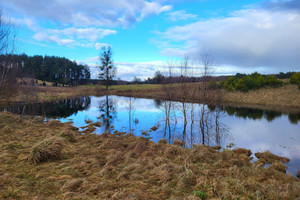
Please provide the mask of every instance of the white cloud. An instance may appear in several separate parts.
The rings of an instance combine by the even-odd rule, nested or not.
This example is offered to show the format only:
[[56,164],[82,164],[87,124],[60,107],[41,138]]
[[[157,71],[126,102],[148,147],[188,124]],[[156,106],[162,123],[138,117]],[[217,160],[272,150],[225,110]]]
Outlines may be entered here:
[[117,76],[124,80],[131,81],[132,81],[134,77],[137,77],[142,79],[143,80],[148,78],[149,77],[153,77],[155,73],[155,71],[163,67],[161,61],[152,61],[150,62],[115,62],[115,64],[117,67]]
[[59,45],[88,47],[87,48],[95,47],[98,50],[101,43],[97,42],[99,40],[103,38],[108,35],[115,34],[118,32],[110,29],[94,28],[77,28],[73,27],[62,29],[55,29],[43,28],[37,25],[35,21],[31,19],[26,19],[22,20],[18,19],[13,19],[19,24],[21,20],[25,24],[26,24],[28,28],[35,32],[33,38],[39,41],[53,42]]
[[[102,27],[129,27],[149,16],[153,15],[157,15],[163,12],[170,11],[172,7],[169,5],[163,5],[155,1],[137,0],[121,0],[117,1],[97,0],[58,0],[54,1],[48,0],[44,1],[24,0],[11,0],[5,2],[3,5],[16,13],[24,15],[25,19],[13,19],[18,24],[24,24],[36,34],[32,37],[38,41],[54,42],[59,45],[65,45],[71,47],[75,46],[100,48],[100,40],[106,36],[115,34],[118,32],[109,28],[99,28]],[[49,24],[60,28],[55,29],[49,28]]]
[[[117,68],[117,77],[119,77],[123,80],[132,81],[135,76],[142,79],[143,80],[154,76],[156,70],[162,70],[164,67],[164,63],[161,61],[138,62],[125,62],[115,61],[114,63]],[[87,58],[86,59],[81,61],[76,61],[79,63],[85,63],[89,65],[91,70],[91,77],[94,78],[98,78],[99,70],[97,66],[99,62],[98,58],[96,55],[95,57]]]
[[174,21],[185,20],[189,20],[196,19],[197,17],[197,15],[186,13],[186,11],[184,10],[179,10],[181,11],[176,11],[168,13],[166,14],[168,15],[170,20]]
[[54,1],[50,0],[41,1],[31,0],[11,0],[5,2],[4,5],[19,13],[23,13],[26,17],[32,17],[42,19],[46,19],[53,22],[56,22],[78,27],[99,26],[113,27],[118,26],[122,26],[127,27],[134,24],[138,21],[151,15],[156,15],[162,12],[169,11],[172,7],[169,5],[163,5],[155,1],[137,0],[120,0],[116,1],[98,0],[58,0]]
[[300,14],[294,11],[280,10],[270,10],[262,9],[247,9],[234,12],[230,17],[224,18],[217,18],[199,21],[182,26],[174,26],[168,29],[164,32],[157,33],[156,42],[161,48],[161,54],[171,56],[181,56],[186,53],[194,55],[199,54],[200,50],[204,48],[211,50],[217,63],[223,65],[253,68],[263,67],[273,71],[275,68],[282,71],[293,70],[299,70],[300,62],[299,51],[300,53]]
[[99,50],[103,48],[104,47],[112,46],[106,43],[96,43],[95,46],[96,49]]

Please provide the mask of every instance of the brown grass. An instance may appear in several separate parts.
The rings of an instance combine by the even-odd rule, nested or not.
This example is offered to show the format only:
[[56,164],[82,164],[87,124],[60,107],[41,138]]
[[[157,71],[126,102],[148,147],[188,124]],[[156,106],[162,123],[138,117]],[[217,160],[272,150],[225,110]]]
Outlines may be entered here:
[[275,162],[279,162],[288,163],[290,160],[288,158],[275,155],[268,151],[264,152],[259,152],[255,153],[255,155],[259,160],[264,162],[266,163],[270,163],[270,164]]
[[[246,93],[237,91],[231,92],[222,89],[223,98],[222,103],[224,105],[229,105],[256,108],[269,109],[283,111],[289,109],[291,111],[300,110],[300,92],[296,85],[286,84],[281,87],[275,88],[262,88],[257,90],[253,90]],[[124,96],[158,99],[165,100],[165,94],[161,85],[122,85],[120,86],[113,86],[107,93],[102,86],[89,86],[67,87],[46,87],[38,86],[38,97],[37,102],[44,102],[81,96],[88,96],[93,95],[98,96],[106,94]],[[197,90],[196,94],[193,98],[189,97],[184,98],[189,102],[203,103],[201,91]],[[207,96],[209,103],[213,104],[217,95],[215,95],[221,91],[213,90],[209,90]],[[5,105],[12,104],[21,100],[18,96],[13,99],[8,100],[4,102],[0,102],[0,104]],[[199,89],[200,83],[187,83],[188,87],[186,88],[191,88],[195,87]],[[176,93],[172,100],[177,101],[181,99],[180,94]],[[178,85],[174,84],[174,92],[178,86]]]
[[59,159],[61,155],[61,151],[63,146],[61,140],[55,137],[50,137],[52,138],[47,138],[36,145],[33,148],[31,152],[28,160],[35,164],[38,164],[49,161],[50,160],[55,160]]
[[[0,168],[0,199],[112,199],[197,199],[192,191],[200,191],[206,194],[208,199],[295,199],[300,197],[300,183],[299,179],[284,173],[282,165],[275,162],[268,169],[256,162],[252,164],[247,154],[234,152],[230,150],[224,150],[220,152],[208,146],[196,145],[191,149],[185,149],[179,146],[166,144],[166,140],[162,140],[157,144],[147,139],[123,133],[118,136],[108,133],[100,135],[92,134],[81,134],[68,123],[46,126],[42,120],[26,118],[21,119],[17,116],[5,113],[0,113]],[[27,159],[34,145],[47,138],[59,137],[64,132],[72,133],[78,143],[65,142],[59,159],[33,166]],[[9,130],[9,134],[2,129]]]
[[[275,88],[270,88],[268,87],[250,91],[246,93],[237,91],[231,92],[222,89],[221,93],[223,94],[222,105],[242,106],[243,107],[258,108],[276,110],[283,111],[289,109],[291,111],[300,110],[300,92],[296,85],[286,84],[281,87]],[[142,87],[134,90],[126,90],[122,89],[111,91],[109,93],[122,96],[130,96],[146,98],[164,99],[164,92],[161,87],[153,88]],[[188,102],[202,103],[201,94],[198,90],[194,98],[188,97],[186,98]],[[221,91],[210,90],[208,93],[208,101],[213,104],[216,96],[216,92],[220,92]],[[180,94],[176,93],[172,100],[180,100]],[[195,87],[199,87],[199,83],[194,84],[188,84],[190,88]],[[176,90],[176,84],[173,89]]]
[[264,88],[257,90],[250,91],[246,93],[244,92],[226,92],[224,98],[224,102],[227,103],[238,103],[242,105],[256,105],[273,107],[273,108],[278,106],[285,107],[291,107],[300,108],[300,92],[297,87],[296,85],[295,85],[288,84],[278,88]]

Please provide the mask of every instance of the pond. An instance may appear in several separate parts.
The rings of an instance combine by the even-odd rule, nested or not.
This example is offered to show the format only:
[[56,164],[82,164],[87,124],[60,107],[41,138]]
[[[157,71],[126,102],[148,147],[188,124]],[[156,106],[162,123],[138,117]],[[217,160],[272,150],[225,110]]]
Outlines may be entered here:
[[[196,144],[205,144],[211,146],[220,146],[223,148],[233,148],[238,147],[250,149],[253,153],[265,151],[267,150],[277,155],[290,158],[292,160],[287,164],[289,173],[295,175],[300,168],[300,113],[285,114],[277,111],[269,111],[257,109],[229,107],[227,106],[212,106],[193,103],[164,101],[129,97],[109,96],[98,97],[92,96],[90,97],[81,97],[41,104],[37,104],[29,105],[25,107],[24,113],[28,115],[42,115],[51,118],[55,118],[63,122],[73,121],[74,125],[84,131],[83,127],[87,125],[86,121],[90,120],[93,122],[101,121],[102,125],[95,130],[95,134],[100,134],[106,131],[114,132],[115,131],[131,133],[137,136],[147,137],[156,142],[162,139],[166,139],[168,143],[173,143],[175,139],[183,141],[185,147],[189,148]],[[18,114],[23,111],[23,105],[0,109]]]

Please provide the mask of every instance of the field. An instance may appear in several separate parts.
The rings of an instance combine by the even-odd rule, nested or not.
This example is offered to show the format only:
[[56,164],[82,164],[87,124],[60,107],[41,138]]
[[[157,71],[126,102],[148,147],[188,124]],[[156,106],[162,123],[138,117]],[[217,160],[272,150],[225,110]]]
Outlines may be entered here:
[[[162,140],[157,144],[146,139],[115,131],[115,134],[105,133],[101,135],[90,134],[98,124],[90,124],[84,133],[80,132],[69,123],[61,123],[55,120],[44,123],[42,118],[22,118],[18,116],[6,113],[0,113],[0,199],[192,199],[295,199],[300,197],[300,180],[285,173],[285,167],[281,162],[288,162],[286,158],[273,155],[269,153],[256,154],[259,160],[251,164],[250,150],[238,149],[233,150],[227,149],[220,151],[218,147],[214,148],[206,146],[195,146],[191,149],[185,149],[181,147],[181,142],[175,141],[175,145],[166,144],[166,140]],[[264,168],[264,163],[271,163],[270,167]]]

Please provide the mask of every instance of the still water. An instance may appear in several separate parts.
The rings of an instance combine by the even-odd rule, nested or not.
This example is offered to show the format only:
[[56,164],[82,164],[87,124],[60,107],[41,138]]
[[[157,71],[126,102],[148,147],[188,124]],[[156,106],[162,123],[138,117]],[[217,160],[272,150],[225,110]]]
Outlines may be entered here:
[[[255,109],[219,106],[219,107],[200,104],[196,104],[155,100],[129,97],[109,96],[97,97],[92,96],[90,97],[82,97],[42,104],[36,104],[27,106],[25,110],[25,114],[46,116],[49,118],[56,118],[63,122],[73,121],[74,125],[83,130],[87,120],[94,122],[101,121],[103,126],[97,128],[95,133],[100,134],[106,131],[114,132],[115,131],[131,133],[137,136],[147,137],[156,142],[162,139],[166,139],[168,143],[172,143],[176,139],[184,142],[184,146],[189,148],[194,144],[204,144],[212,146],[220,146],[223,148],[233,148],[238,147],[250,149],[254,153],[268,150],[274,154],[287,157],[291,159],[288,165],[288,173],[296,174],[297,170],[300,170],[300,113],[288,114],[284,114],[280,112]],[[14,107],[2,109],[14,113],[20,114],[24,107],[20,105]],[[150,129],[154,126],[158,129],[154,131]]]

